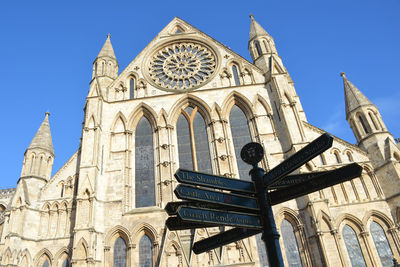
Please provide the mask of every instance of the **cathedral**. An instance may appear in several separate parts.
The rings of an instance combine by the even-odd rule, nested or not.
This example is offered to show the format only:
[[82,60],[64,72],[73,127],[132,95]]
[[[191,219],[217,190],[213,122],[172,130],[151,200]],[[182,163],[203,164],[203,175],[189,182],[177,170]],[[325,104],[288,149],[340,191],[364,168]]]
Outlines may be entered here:
[[[24,155],[21,174],[15,189],[2,189],[0,193],[0,266],[47,267],[110,266],[135,267],[269,266],[264,245],[257,235],[197,255],[191,251],[195,242],[231,228],[216,227],[171,231],[164,225],[168,215],[163,209],[168,202],[178,201],[173,190],[178,184],[173,174],[181,168],[249,181],[249,166],[240,159],[240,149],[249,142],[259,142],[266,152],[260,164],[266,171],[271,169],[325,132],[308,122],[290,75],[285,67],[271,35],[251,16],[248,46],[252,62],[245,59],[226,46],[176,16],[134,59],[124,70],[120,71],[109,34],[93,64],[92,75],[86,100],[79,148],[59,170],[52,175],[54,155],[48,112]],[[346,118],[357,140],[357,144],[351,144],[335,136],[332,147],[302,166],[296,173],[332,170],[354,162],[363,167],[362,175],[352,180],[273,206],[285,266],[393,266],[393,259],[400,259],[400,148],[386,127],[378,108],[341,72],[344,87]]]

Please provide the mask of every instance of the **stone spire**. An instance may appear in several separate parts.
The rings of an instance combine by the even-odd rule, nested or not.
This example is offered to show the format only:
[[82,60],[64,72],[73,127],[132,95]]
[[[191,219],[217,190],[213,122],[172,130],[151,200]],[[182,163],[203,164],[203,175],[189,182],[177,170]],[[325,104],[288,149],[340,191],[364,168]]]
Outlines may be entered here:
[[250,17],[251,19],[250,32],[249,37],[249,41],[256,37],[266,36],[270,36],[269,35],[261,25],[260,26],[256,20],[255,20],[253,15],[251,13]]
[[110,37],[112,36],[109,34],[108,33],[107,38],[102,48],[97,57],[97,58],[104,57],[109,57],[115,59],[117,59],[116,58],[111,42]]
[[344,72],[340,72],[343,79],[345,95],[345,97],[346,117],[349,117],[349,114],[357,108],[363,106],[374,106],[371,101],[367,99],[367,97],[348,80]]
[[33,139],[30,144],[27,150],[31,150],[39,148],[45,150],[53,155],[54,155],[54,151],[53,146],[50,129],[49,123],[49,119],[48,118],[50,114],[49,112],[45,112],[45,117],[42,123]]

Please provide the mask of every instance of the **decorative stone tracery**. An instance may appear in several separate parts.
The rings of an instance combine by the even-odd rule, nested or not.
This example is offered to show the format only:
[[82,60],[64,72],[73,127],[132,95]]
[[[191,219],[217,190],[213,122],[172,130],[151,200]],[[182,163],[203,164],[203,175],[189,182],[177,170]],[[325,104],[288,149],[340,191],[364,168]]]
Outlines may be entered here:
[[187,90],[196,88],[208,81],[215,71],[217,58],[213,50],[204,44],[191,40],[190,41],[182,42],[182,41],[169,44],[160,49],[152,55],[149,64],[149,74],[151,79],[155,84],[158,87],[171,90]]

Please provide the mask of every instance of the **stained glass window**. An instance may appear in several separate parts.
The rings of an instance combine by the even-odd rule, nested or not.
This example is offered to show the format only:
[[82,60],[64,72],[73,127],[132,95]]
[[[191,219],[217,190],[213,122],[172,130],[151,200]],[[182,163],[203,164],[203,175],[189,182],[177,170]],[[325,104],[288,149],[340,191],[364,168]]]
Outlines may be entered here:
[[129,81],[129,85],[130,99],[133,99],[134,97],[135,81],[132,77]]
[[126,267],[127,251],[127,247],[125,241],[120,237],[118,237],[115,242],[114,244],[113,259],[113,266],[116,267]]
[[285,220],[284,219],[281,225],[281,236],[283,240],[285,251],[287,261],[290,267],[301,267],[302,265],[300,257],[296,238],[295,236],[293,227],[289,221]]
[[388,267],[393,265],[392,259],[394,258],[384,231],[382,227],[377,223],[376,222],[372,222],[370,227],[370,231],[377,251],[383,267]]
[[49,263],[47,259],[43,264],[42,267],[49,267]]
[[244,113],[238,106],[234,105],[230,112],[229,121],[231,129],[234,147],[236,159],[238,166],[239,175],[240,179],[246,180],[250,180],[249,171],[251,168],[250,166],[243,162],[240,156],[240,152],[243,146],[248,143],[252,141],[248,124],[247,119]]
[[70,266],[69,261],[68,259],[65,259],[62,265],[62,267],[69,267]]
[[151,267],[153,266],[152,251],[152,244],[150,238],[146,235],[144,235],[141,239],[139,245],[139,267]]
[[361,267],[366,266],[366,264],[361,250],[357,236],[355,232],[350,226],[346,225],[343,228],[343,237],[346,247],[350,260],[351,263],[353,267]]
[[240,81],[239,76],[238,69],[236,65],[233,65],[232,68],[233,75],[236,87],[237,86],[241,85],[240,84]]
[[179,164],[181,168],[199,171],[208,173],[212,173],[210,154],[207,131],[205,121],[201,114],[199,113],[197,108],[187,107],[178,118],[177,125],[178,153],[179,151]]
[[146,207],[155,205],[155,188],[154,165],[153,135],[152,128],[148,120],[144,117],[142,117],[139,122],[136,128],[135,137],[135,199],[136,207]]

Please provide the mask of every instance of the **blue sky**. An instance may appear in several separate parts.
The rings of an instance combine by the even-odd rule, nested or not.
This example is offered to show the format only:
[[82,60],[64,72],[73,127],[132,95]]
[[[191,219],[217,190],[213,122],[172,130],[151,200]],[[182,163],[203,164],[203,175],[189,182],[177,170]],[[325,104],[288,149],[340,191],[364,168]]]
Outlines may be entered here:
[[339,0],[335,1],[231,1],[21,1],[2,1],[0,9],[0,49],[2,53],[0,67],[0,87],[3,100],[0,109],[2,129],[0,133],[0,144],[3,150],[0,157],[1,169],[0,188],[15,187],[20,175],[24,153],[42,121],[46,110],[51,112],[50,121],[55,152],[54,174],[78,148],[85,98],[88,92],[93,62],[109,32],[120,67],[121,72],[147,44],[176,16],[181,18],[251,61],[247,48],[250,22],[249,14],[254,14],[256,20],[274,37],[278,52],[293,79],[309,122],[353,144],[355,139],[345,119],[343,85],[339,72],[344,71],[349,79],[379,108],[387,127],[396,138],[400,136],[400,123],[398,118],[400,58],[400,1]]

